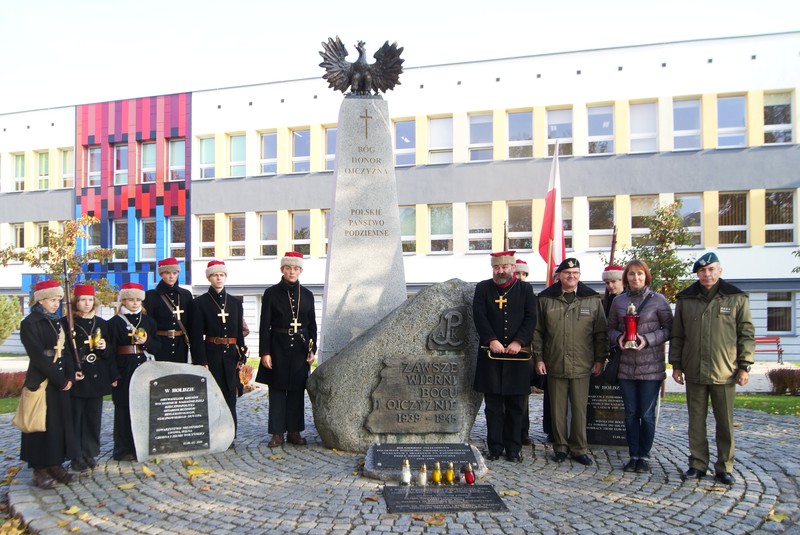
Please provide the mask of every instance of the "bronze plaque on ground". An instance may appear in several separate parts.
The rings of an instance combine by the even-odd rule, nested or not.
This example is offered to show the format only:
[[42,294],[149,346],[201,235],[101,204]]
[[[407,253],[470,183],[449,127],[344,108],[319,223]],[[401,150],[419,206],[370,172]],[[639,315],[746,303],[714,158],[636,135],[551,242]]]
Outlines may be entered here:
[[372,394],[372,410],[367,419],[365,426],[371,433],[384,434],[456,433],[462,428],[464,415],[465,397],[472,395],[472,385],[467,383],[468,370],[466,364],[469,360],[462,354],[436,356],[425,355],[417,359],[394,357],[385,359],[380,382]]
[[410,464],[415,470],[424,463],[431,469],[436,460],[443,464],[452,460],[456,468],[471,462],[474,467],[478,464],[472,449],[469,444],[448,443],[438,444],[416,444],[377,444],[371,447],[368,453],[372,455],[371,459],[376,469],[384,470],[397,470],[401,468],[403,459],[408,458]]
[[508,510],[492,485],[419,486],[393,486],[385,485],[384,490],[384,497],[389,513],[448,513],[482,511],[500,512]]
[[625,424],[625,414],[620,387],[609,385],[600,377],[591,376],[587,411],[587,439],[590,444],[609,446],[627,446]]

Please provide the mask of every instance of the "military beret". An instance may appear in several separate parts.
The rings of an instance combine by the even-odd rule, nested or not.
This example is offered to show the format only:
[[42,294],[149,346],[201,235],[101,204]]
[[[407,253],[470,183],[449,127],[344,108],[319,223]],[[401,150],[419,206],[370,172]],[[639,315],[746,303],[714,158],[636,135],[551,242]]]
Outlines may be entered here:
[[701,268],[705,267],[710,264],[719,262],[719,258],[717,256],[714,252],[708,252],[702,256],[694,263],[693,268],[693,273],[697,273]]

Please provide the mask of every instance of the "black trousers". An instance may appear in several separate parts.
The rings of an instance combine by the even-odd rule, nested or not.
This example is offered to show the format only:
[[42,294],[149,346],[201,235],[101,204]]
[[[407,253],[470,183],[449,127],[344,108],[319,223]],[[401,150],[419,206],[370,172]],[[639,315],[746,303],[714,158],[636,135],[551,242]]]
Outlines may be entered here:
[[74,433],[74,454],[71,458],[76,459],[96,458],[100,452],[100,439],[103,396],[89,398],[77,397],[71,397],[72,414]]
[[304,390],[284,390],[269,386],[269,412],[268,433],[273,434],[283,434],[287,432],[299,432],[305,430],[304,419]]
[[528,397],[524,394],[516,395],[484,394],[485,402],[485,414],[487,429],[487,445],[490,453],[496,455],[502,455],[504,450],[506,455],[515,455],[521,453],[522,423],[525,403]]
[[127,454],[136,454],[135,445],[132,431],[129,402],[126,396],[114,396],[114,403],[115,407],[114,416],[114,424],[113,435],[114,439],[113,456],[116,460]]

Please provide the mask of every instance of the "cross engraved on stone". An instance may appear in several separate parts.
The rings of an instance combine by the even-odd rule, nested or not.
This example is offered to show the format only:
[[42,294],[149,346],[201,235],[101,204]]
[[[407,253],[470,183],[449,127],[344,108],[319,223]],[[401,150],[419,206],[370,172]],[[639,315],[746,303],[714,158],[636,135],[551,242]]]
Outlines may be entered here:
[[298,322],[297,318],[293,319],[295,320],[289,325],[293,328],[293,332],[295,333],[299,332],[299,327],[301,327],[302,323]]
[[185,311],[180,308],[180,305],[177,305],[173,311],[174,314],[180,322],[181,319],[181,314]]
[[358,117],[364,119],[365,133],[365,139],[368,139],[368,120],[374,118],[368,114],[368,111],[365,107],[364,114]]
[[229,314],[225,312],[224,308],[219,314],[216,315],[219,317],[221,317],[223,325],[224,324],[226,323],[226,319]]
[[503,298],[505,297],[501,295],[493,302],[498,303],[498,307],[501,311],[504,307],[504,304],[508,302],[508,300]]

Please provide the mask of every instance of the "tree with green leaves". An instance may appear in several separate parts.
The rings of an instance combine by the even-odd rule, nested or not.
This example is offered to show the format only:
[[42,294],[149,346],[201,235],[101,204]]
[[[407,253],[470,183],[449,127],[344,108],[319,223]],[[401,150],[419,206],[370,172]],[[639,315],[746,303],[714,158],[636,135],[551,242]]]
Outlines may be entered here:
[[22,318],[22,309],[19,300],[13,296],[0,296],[0,345],[6,340],[11,333],[19,328],[19,324]]
[[[116,299],[117,289],[105,278],[94,280],[80,280],[83,274],[82,267],[90,262],[95,261],[105,264],[112,259],[114,253],[113,249],[97,248],[78,254],[77,249],[78,240],[89,237],[89,227],[100,222],[96,217],[85,215],[78,219],[65,222],[62,231],[48,231],[45,245],[30,247],[20,250],[10,246],[0,251],[0,265],[6,266],[11,262],[23,262],[32,268],[41,270],[46,277],[59,281],[63,285],[66,279],[72,288],[76,282],[95,285],[96,296],[100,303],[108,305]],[[65,279],[65,259],[67,272]]]
[[693,245],[692,238],[680,210],[680,201],[656,209],[655,215],[644,218],[649,231],[631,247],[622,251],[619,262],[623,265],[633,259],[638,259],[646,263],[650,269],[652,276],[651,289],[664,295],[670,302],[674,302],[676,294],[692,282],[689,277],[694,260],[682,260],[677,253],[677,247]]

